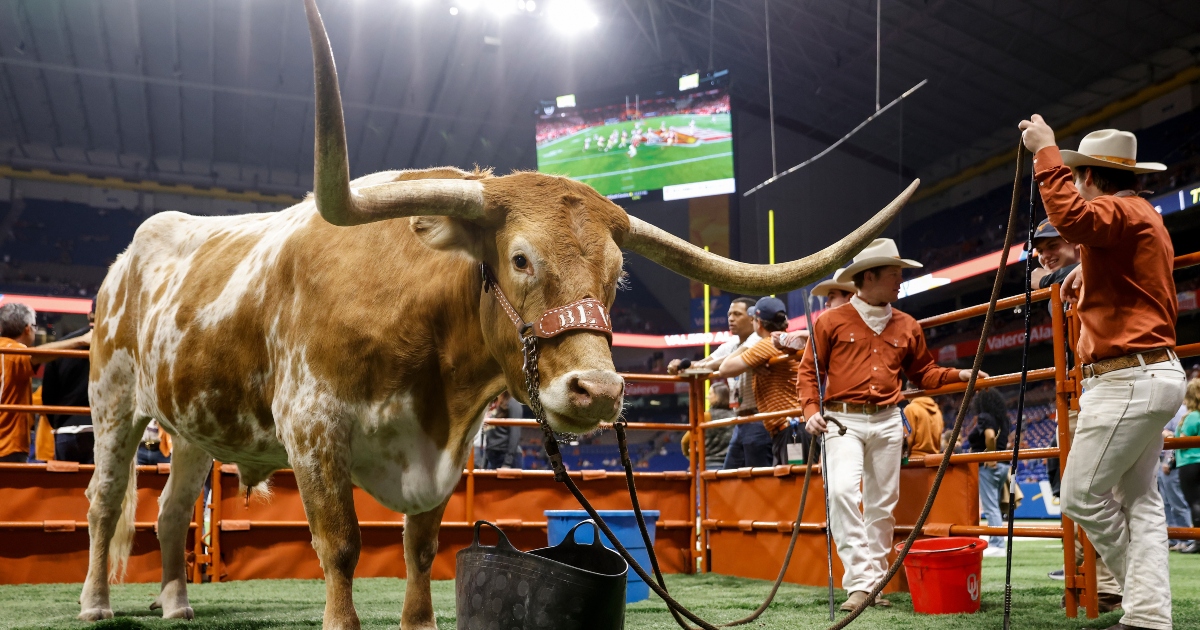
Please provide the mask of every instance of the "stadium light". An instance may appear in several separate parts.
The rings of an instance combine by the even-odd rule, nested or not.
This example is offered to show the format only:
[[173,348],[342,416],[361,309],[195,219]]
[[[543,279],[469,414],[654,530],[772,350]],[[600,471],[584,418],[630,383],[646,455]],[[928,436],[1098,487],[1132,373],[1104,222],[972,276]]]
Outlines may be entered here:
[[458,8],[452,5],[449,9],[449,13],[453,16],[457,16],[459,12]]
[[566,33],[574,33],[596,27],[600,21],[589,5],[582,0],[556,0],[548,6],[546,13],[551,25],[561,32]]
[[515,13],[518,8],[516,0],[484,0],[484,6],[490,11],[495,14],[500,15]]

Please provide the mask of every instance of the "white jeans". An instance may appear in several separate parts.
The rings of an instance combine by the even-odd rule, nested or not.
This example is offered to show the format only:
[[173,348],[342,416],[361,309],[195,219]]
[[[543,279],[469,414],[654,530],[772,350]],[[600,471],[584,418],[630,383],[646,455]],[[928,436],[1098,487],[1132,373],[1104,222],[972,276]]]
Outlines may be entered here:
[[890,410],[870,415],[830,412],[825,414],[842,422],[847,427],[847,434],[841,437],[836,425],[828,423],[823,463],[827,490],[830,500],[830,529],[845,570],[841,586],[849,592],[870,590],[882,579],[888,568],[887,557],[891,547],[895,522],[893,511],[899,499],[899,477],[902,455],[903,431],[900,410],[894,407]]
[[1165,630],[1172,628],[1166,523],[1163,502],[1155,480],[1163,443],[1162,429],[1178,410],[1185,393],[1185,375],[1177,359],[1167,362],[1119,370],[1084,380],[1077,428],[1062,479],[1061,500],[1062,510],[1086,531],[1095,548],[1124,590],[1122,624]]

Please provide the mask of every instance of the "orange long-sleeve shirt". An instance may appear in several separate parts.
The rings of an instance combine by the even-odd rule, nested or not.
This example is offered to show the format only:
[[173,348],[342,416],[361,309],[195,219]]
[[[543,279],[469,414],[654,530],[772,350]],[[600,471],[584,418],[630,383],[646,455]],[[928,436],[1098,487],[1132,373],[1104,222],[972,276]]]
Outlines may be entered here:
[[[913,317],[894,308],[889,323],[879,335],[868,327],[851,303],[824,312],[815,323],[813,333],[821,359],[827,401],[889,405],[898,403],[902,398],[902,370],[913,383],[928,389],[959,381],[959,370],[939,367],[929,351],[921,328]],[[818,394],[811,351],[805,352],[797,377],[800,399],[806,418],[819,411]]]
[[[31,405],[31,385],[34,372],[29,356],[10,354],[0,355],[0,403],[6,404]],[[25,412],[0,412],[0,456],[29,451],[30,425],[33,415]],[[6,337],[0,337],[0,347],[24,348],[25,345]]]
[[1041,149],[1034,158],[1035,174],[1049,221],[1068,242],[1080,245],[1084,285],[1078,306],[1081,328],[1077,351],[1081,361],[1086,364],[1101,360],[1159,348],[1174,348],[1176,343],[1177,298],[1173,275],[1173,245],[1160,215],[1147,201],[1134,195],[1125,196],[1105,195],[1086,202],[1075,187],[1070,169],[1063,164],[1059,148],[1052,146]]

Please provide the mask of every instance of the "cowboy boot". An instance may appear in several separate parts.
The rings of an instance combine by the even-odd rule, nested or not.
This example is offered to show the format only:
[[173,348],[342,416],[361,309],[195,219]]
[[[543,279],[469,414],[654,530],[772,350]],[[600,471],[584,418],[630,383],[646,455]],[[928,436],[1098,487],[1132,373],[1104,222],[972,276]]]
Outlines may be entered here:
[[868,597],[868,592],[864,591],[852,591],[849,595],[847,600],[840,606],[839,610],[843,612],[850,612],[858,608]]

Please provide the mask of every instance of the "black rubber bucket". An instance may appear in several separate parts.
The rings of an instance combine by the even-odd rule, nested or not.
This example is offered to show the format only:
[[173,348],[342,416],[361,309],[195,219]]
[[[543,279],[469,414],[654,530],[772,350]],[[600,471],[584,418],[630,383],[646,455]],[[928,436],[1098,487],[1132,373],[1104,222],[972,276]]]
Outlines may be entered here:
[[[472,546],[458,552],[456,559],[456,606],[458,630],[620,630],[624,627],[625,595],[628,566],[620,555],[603,546],[593,520],[585,520],[574,526],[560,545],[523,552],[514,548],[500,529],[486,521],[476,521]],[[575,529],[586,523],[592,525],[595,540],[590,544],[579,544],[574,540]],[[479,545],[479,531],[483,524],[495,530],[499,540],[495,546]]]

